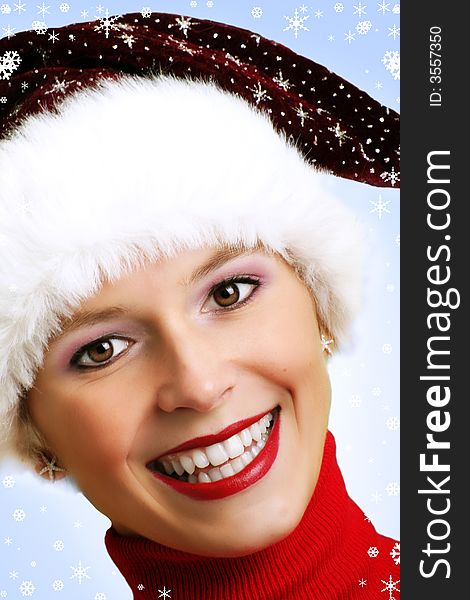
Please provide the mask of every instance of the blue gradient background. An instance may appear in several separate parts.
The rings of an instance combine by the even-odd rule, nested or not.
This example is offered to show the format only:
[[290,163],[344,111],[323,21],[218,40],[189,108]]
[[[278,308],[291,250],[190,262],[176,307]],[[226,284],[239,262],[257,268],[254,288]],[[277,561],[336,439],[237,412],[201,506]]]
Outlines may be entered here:
[[[380,532],[399,538],[399,191],[394,189],[381,189],[334,179],[331,187],[353,208],[367,233],[369,248],[363,311],[354,325],[354,343],[331,361],[330,370],[334,390],[330,426],[338,443],[338,457],[349,492]],[[129,600],[133,595],[105,551],[103,537],[109,524],[69,482],[50,485],[12,462],[5,461],[0,466],[0,598],[16,599],[30,596],[38,600],[49,600],[57,596],[72,600]],[[202,1],[129,1],[102,3],[110,14],[139,11],[145,6],[157,11],[177,13],[226,22],[249,29],[282,43],[328,67],[395,110],[399,110],[399,81],[381,62],[386,52],[399,51],[399,35],[392,33],[400,24],[399,3],[344,1],[341,13],[334,9],[335,2],[319,0],[312,4],[289,1],[226,0]],[[39,13],[41,2],[4,2],[0,1],[0,38],[12,29],[16,32],[30,28],[33,20],[45,21],[50,28],[73,22],[90,20],[99,15],[99,6],[82,0],[69,0],[67,12],[60,11],[61,2],[44,2],[50,13],[43,18]],[[285,30],[296,9],[307,30]],[[371,22],[368,32],[361,35],[355,27],[364,20]],[[256,19],[252,14],[253,7],[262,8],[262,16]],[[379,200],[385,207],[385,211],[376,211]],[[346,38],[349,32],[355,36],[349,43]],[[80,563],[83,576],[78,577]]]

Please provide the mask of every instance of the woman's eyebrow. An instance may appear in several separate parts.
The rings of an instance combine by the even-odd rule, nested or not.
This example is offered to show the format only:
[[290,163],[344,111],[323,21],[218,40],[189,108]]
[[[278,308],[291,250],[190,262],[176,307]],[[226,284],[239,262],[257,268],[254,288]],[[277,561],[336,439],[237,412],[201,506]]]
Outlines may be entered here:
[[184,281],[184,285],[191,285],[197,282],[221,266],[228,261],[244,254],[250,254],[257,251],[259,248],[231,247],[226,247],[217,251],[204,263],[196,268],[191,274],[188,279]]
[[97,311],[84,311],[77,314],[65,321],[61,329],[61,335],[68,333],[84,326],[91,326],[126,314],[128,311],[124,306],[115,306]]

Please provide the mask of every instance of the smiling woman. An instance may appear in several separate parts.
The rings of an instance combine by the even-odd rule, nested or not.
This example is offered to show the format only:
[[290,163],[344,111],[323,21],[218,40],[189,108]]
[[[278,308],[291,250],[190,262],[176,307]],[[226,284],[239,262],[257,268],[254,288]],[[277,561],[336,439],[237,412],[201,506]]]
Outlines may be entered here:
[[[360,305],[362,235],[354,217],[328,190],[328,179],[335,175],[374,185],[388,185],[387,172],[398,170],[398,116],[326,69],[252,33],[208,21],[175,30],[174,16],[156,14],[142,26],[137,15],[122,16],[115,28],[136,40],[116,61],[113,48],[90,23],[63,29],[82,44],[76,53],[53,44],[36,56],[29,32],[14,37],[25,67],[10,81],[11,97],[2,122],[4,136],[0,143],[0,232],[9,240],[0,268],[2,290],[13,283],[16,293],[0,297],[0,343],[6,352],[1,359],[3,446],[50,480],[70,475],[93,505],[111,520],[106,546],[137,597],[151,599],[164,581],[176,598],[214,600],[320,598],[379,598],[388,577],[396,576],[392,539],[379,535],[348,496],[335,459],[335,442],[328,428],[331,394],[327,367],[330,354],[347,339],[349,326]],[[280,59],[292,72],[289,85],[275,77]],[[91,174],[98,162],[109,177],[76,177],[76,168]],[[248,44],[256,45],[259,65],[253,59]]]

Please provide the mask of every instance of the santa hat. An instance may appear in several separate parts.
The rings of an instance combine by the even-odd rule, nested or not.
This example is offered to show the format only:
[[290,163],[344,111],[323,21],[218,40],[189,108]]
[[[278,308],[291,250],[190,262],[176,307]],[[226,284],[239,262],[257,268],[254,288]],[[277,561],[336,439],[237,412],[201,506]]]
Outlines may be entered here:
[[315,296],[321,323],[341,343],[360,302],[362,239],[352,214],[328,191],[331,174],[372,185],[399,187],[399,116],[326,68],[254,33],[219,23],[154,12],[150,17],[132,14],[59,28],[45,33],[25,32],[0,41],[0,209],[0,440],[6,452],[15,452],[15,424],[21,398],[32,385],[50,338],[60,332],[60,323],[107,280],[115,280],[147,259],[154,260],[188,248],[226,244],[261,245],[295,262]]

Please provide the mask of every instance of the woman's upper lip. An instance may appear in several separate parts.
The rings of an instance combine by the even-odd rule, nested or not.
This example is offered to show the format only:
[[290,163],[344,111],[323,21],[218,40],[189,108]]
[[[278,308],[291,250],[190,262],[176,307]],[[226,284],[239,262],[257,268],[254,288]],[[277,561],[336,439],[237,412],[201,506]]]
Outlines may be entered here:
[[241,431],[258,421],[270,412],[273,412],[274,408],[245,419],[236,422],[226,427],[217,433],[193,438],[184,442],[183,443],[168,450],[161,454],[156,460],[161,457],[171,454],[202,447],[206,447],[222,441]]

